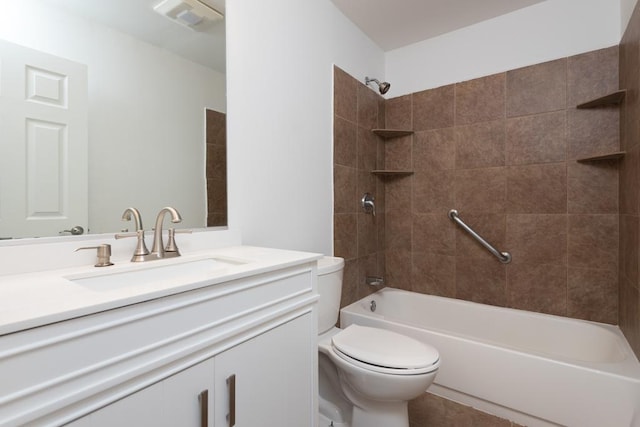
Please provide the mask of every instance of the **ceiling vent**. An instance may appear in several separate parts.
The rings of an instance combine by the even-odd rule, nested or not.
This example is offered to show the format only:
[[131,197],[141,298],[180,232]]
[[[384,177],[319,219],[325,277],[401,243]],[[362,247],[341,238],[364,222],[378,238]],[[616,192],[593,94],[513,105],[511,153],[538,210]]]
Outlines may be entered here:
[[224,15],[210,5],[200,0],[164,0],[153,8],[156,12],[178,23],[196,31],[203,31],[209,28],[211,24],[217,21],[223,20]]

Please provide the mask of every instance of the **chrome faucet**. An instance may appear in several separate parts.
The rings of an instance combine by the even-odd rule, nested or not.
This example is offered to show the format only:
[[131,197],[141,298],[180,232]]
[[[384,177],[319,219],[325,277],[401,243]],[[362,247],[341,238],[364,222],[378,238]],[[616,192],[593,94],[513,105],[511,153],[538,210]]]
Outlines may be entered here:
[[155,255],[156,258],[162,258],[176,256],[180,255],[177,249],[174,251],[168,251],[165,253],[162,234],[163,221],[166,213],[171,213],[171,222],[175,223],[179,223],[183,220],[176,209],[172,207],[166,207],[161,209],[157,216],[154,232],[154,238],[152,248],[151,255]]
[[115,237],[117,239],[136,236],[137,238],[137,245],[131,260],[133,262],[141,262],[149,259],[149,251],[145,244],[143,227],[140,213],[135,207],[127,207],[122,215],[122,221],[129,221],[133,218],[135,223],[136,231],[135,233],[130,233],[116,234]]
[[190,230],[181,230],[169,229],[169,239],[166,247],[164,246],[162,232],[163,223],[166,213],[171,213],[171,222],[176,223],[182,222],[182,218],[176,209],[171,207],[166,207],[160,210],[157,216],[154,232],[154,238],[151,252],[147,249],[144,238],[144,231],[140,213],[136,208],[130,207],[125,210],[121,219],[128,221],[134,219],[136,227],[136,233],[122,233],[114,235],[116,239],[137,236],[138,242],[133,256],[131,262],[140,262],[181,256],[175,242],[175,233],[190,233]]

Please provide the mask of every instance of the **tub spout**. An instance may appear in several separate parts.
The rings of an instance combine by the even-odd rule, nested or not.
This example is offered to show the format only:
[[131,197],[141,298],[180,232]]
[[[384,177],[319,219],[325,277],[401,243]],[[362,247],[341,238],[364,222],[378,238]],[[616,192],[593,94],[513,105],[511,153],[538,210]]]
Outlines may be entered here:
[[383,277],[375,276],[367,276],[365,280],[367,285],[379,287],[384,285],[384,279]]

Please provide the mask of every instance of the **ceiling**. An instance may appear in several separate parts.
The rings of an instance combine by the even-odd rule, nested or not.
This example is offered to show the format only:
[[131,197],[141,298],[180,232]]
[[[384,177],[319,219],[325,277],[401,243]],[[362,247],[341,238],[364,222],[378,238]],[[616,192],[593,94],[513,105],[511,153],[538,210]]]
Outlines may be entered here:
[[468,26],[539,3],[546,0],[331,0],[335,5],[357,26],[385,52],[459,29]]
[[[331,0],[337,7],[384,51],[391,50],[449,32],[539,3],[546,0]],[[46,3],[111,27],[168,50],[225,74],[225,30],[224,21],[220,21],[207,31],[197,32],[178,24],[155,12],[152,8],[163,0],[40,0]],[[225,0],[203,0],[224,14]]]
[[[44,2],[58,8],[111,27],[157,46],[168,50],[188,59],[225,74],[225,29],[224,20],[217,22],[206,31],[195,31],[177,23],[157,13],[152,9],[163,0],[40,0]],[[224,12],[224,0],[205,0],[223,14]]]

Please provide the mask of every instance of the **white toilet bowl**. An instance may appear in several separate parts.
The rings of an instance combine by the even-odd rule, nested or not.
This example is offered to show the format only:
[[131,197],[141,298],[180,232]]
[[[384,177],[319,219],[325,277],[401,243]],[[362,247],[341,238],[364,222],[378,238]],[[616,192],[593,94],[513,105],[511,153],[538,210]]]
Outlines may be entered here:
[[409,427],[407,409],[408,401],[424,393],[435,378],[439,363],[439,355],[435,349],[411,338],[390,331],[354,325],[342,330],[334,328],[320,336],[318,344],[321,354],[326,355],[336,368],[342,394],[352,406],[350,415],[351,427]]
[[407,408],[408,401],[424,393],[433,381],[439,366],[439,354],[435,348],[413,339],[391,331],[355,325],[351,325],[343,330],[335,327],[339,313],[344,262],[342,258],[325,257],[318,261],[318,290],[320,297],[318,308],[319,390],[319,427],[409,427]]

